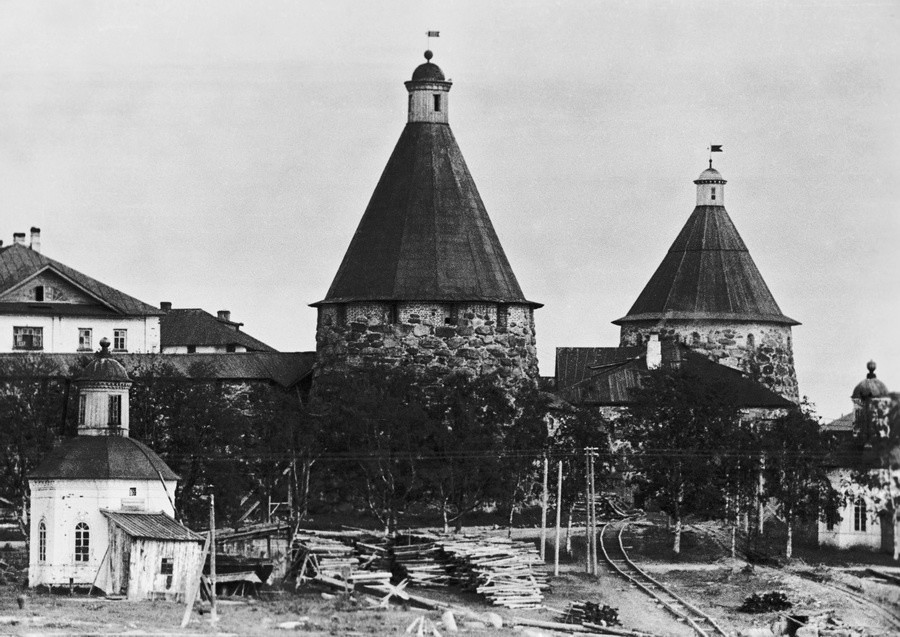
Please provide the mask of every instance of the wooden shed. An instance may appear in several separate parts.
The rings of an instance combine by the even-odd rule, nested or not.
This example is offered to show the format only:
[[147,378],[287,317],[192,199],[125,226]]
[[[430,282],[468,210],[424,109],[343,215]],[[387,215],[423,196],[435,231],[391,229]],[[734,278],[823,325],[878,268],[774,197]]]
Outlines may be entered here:
[[167,514],[159,512],[121,511],[101,510],[109,524],[109,545],[106,557],[100,568],[100,575],[104,582],[96,584],[110,594],[125,594],[130,601],[150,598],[181,599],[201,566],[203,537],[180,524]]

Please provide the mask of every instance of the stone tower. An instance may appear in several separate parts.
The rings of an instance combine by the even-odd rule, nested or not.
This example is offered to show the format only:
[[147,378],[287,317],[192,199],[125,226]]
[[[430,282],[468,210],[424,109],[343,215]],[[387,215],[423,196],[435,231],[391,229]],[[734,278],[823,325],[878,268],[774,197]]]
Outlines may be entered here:
[[641,345],[654,330],[663,338],[677,339],[719,363],[740,370],[787,399],[797,402],[799,397],[792,350],[792,326],[800,324],[782,313],[724,207],[724,188],[727,181],[710,165],[695,182],[697,189],[696,207],[659,266],[627,314],[612,323],[621,326],[621,346]]
[[497,372],[509,380],[538,377],[533,311],[542,305],[526,300],[506,257],[448,123],[450,83],[426,51],[426,62],[418,66],[405,84],[408,92],[408,121],[378,183],[325,299],[311,305],[318,309],[317,338],[317,373],[381,364],[408,364],[439,373],[464,368],[479,374]]

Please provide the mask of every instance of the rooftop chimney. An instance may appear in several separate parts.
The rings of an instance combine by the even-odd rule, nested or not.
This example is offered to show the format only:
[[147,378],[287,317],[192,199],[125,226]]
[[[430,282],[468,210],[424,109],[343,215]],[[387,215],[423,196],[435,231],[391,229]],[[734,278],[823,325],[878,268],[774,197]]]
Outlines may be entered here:
[[231,322],[231,312],[228,310],[220,310],[217,312],[218,320],[225,322]]
[[40,253],[41,249],[40,228],[35,227],[31,227],[30,231],[31,237],[30,248],[34,251]]
[[647,342],[646,359],[646,365],[649,370],[657,369],[660,367],[662,360],[661,344],[658,333],[652,331]]
[[165,312],[169,312],[172,308],[172,304],[171,302],[167,302],[163,301],[165,302],[160,302],[160,309]]
[[13,236],[13,243],[16,244],[24,245],[25,243],[25,233],[14,233]]

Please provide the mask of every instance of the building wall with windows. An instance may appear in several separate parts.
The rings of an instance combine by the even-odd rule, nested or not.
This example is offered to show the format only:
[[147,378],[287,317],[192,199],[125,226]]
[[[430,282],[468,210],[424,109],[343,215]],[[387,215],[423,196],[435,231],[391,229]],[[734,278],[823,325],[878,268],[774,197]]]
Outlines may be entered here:
[[[818,521],[818,536],[820,544],[839,548],[862,547],[876,549],[889,548],[892,544],[884,535],[890,533],[890,525],[882,528],[881,520],[871,496],[861,491],[859,495],[848,499],[839,512],[841,517],[840,522],[830,525],[822,521]],[[845,469],[831,471],[829,477],[834,488],[841,491],[850,483],[850,471]]]
[[74,585],[89,585],[94,581],[109,543],[109,524],[100,509],[161,511],[174,517],[173,504],[176,482],[155,480],[30,480],[31,508],[30,543],[39,550],[30,552],[29,586],[47,585],[68,586],[70,579]]
[[160,353],[160,335],[159,316],[137,317],[119,317],[82,315],[51,315],[37,312],[33,314],[14,314],[0,315],[0,352],[37,352],[50,353],[95,352],[99,342],[104,337],[110,340],[113,352],[148,353]]

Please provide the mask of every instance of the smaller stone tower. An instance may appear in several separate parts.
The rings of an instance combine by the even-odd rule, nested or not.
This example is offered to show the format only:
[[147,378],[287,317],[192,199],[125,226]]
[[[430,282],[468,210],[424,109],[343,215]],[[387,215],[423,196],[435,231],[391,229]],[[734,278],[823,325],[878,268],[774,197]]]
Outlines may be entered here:
[[721,364],[740,370],[791,401],[798,402],[799,395],[792,351],[792,326],[800,324],[783,314],[767,286],[724,206],[724,191],[726,180],[711,164],[694,182],[697,186],[696,207],[659,266],[627,314],[613,323],[621,326],[620,345],[625,346],[642,345],[653,331],[658,331],[661,339],[676,339]]
[[866,378],[858,383],[854,389],[851,396],[854,404],[854,428],[867,440],[871,438],[887,438],[890,434],[890,412],[892,404],[892,398],[885,383],[878,379],[875,373],[876,367],[875,361],[868,361],[867,366],[868,372]]
[[384,170],[325,299],[311,305],[318,309],[317,342],[317,374],[382,364],[409,365],[438,375],[460,368],[478,374],[496,373],[512,381],[538,378],[533,311],[541,305],[525,298],[504,252],[448,123],[448,97],[451,85],[428,51],[405,85],[408,92],[408,121]]

